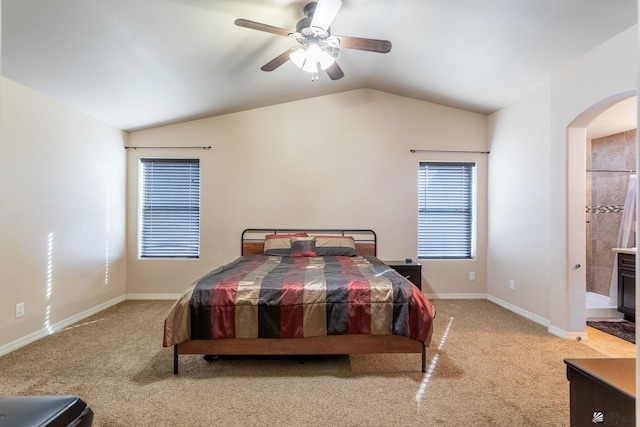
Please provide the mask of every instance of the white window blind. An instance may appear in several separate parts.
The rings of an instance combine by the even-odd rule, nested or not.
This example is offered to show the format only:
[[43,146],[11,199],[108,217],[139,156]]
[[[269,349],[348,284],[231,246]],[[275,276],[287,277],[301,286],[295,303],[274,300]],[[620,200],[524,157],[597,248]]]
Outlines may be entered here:
[[418,235],[418,258],[472,258],[472,252],[475,196],[475,163],[421,162],[419,168],[419,196]]
[[199,222],[200,216],[200,171],[198,159],[140,159],[139,222],[139,258],[169,258],[173,257],[198,258],[200,238]]

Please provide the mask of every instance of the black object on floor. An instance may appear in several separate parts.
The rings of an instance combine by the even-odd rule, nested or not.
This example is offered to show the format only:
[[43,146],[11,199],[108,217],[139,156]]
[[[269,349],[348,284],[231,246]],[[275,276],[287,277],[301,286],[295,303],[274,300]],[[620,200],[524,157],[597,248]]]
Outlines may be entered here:
[[587,325],[604,332],[635,344],[635,323],[625,320],[619,321],[587,321]]
[[84,401],[75,396],[0,396],[0,426],[42,426],[55,427],[62,426],[87,427],[92,425],[94,414]]

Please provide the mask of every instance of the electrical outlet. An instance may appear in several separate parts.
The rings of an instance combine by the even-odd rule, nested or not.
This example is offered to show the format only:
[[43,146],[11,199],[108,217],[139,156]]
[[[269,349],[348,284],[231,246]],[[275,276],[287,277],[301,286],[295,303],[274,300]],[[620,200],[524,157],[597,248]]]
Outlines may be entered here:
[[15,307],[15,317],[18,318],[23,316],[24,314],[24,303],[17,303]]
[[476,277],[475,276],[475,272],[471,271],[469,274],[469,279],[470,281],[474,281]]
[[515,280],[511,279],[509,281],[509,289],[513,290],[514,288],[514,281]]

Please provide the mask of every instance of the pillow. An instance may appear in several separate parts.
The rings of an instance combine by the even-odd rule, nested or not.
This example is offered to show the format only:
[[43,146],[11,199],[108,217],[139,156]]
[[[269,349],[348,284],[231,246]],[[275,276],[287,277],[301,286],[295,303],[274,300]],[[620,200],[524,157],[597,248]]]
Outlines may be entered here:
[[354,238],[350,236],[317,236],[315,244],[317,256],[356,256],[356,247]]
[[316,257],[316,241],[315,237],[291,237],[291,244],[290,257]]
[[274,234],[266,235],[264,245],[263,254],[267,256],[289,256],[291,248],[291,237],[304,237],[308,236],[307,233],[302,232],[302,233]]

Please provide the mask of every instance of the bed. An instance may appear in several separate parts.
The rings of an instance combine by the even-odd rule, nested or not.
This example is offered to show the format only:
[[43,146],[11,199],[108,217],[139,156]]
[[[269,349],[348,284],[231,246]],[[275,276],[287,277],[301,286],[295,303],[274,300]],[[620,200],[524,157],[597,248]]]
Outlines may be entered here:
[[178,373],[179,355],[188,354],[217,355],[306,355],[396,353],[422,353],[422,371],[426,373],[426,349],[431,340],[435,311],[430,302],[415,285],[377,258],[377,239],[374,231],[351,229],[245,229],[241,236],[241,257],[210,272],[193,283],[171,308],[164,322],[163,347],[173,347],[174,361],[174,375]]

